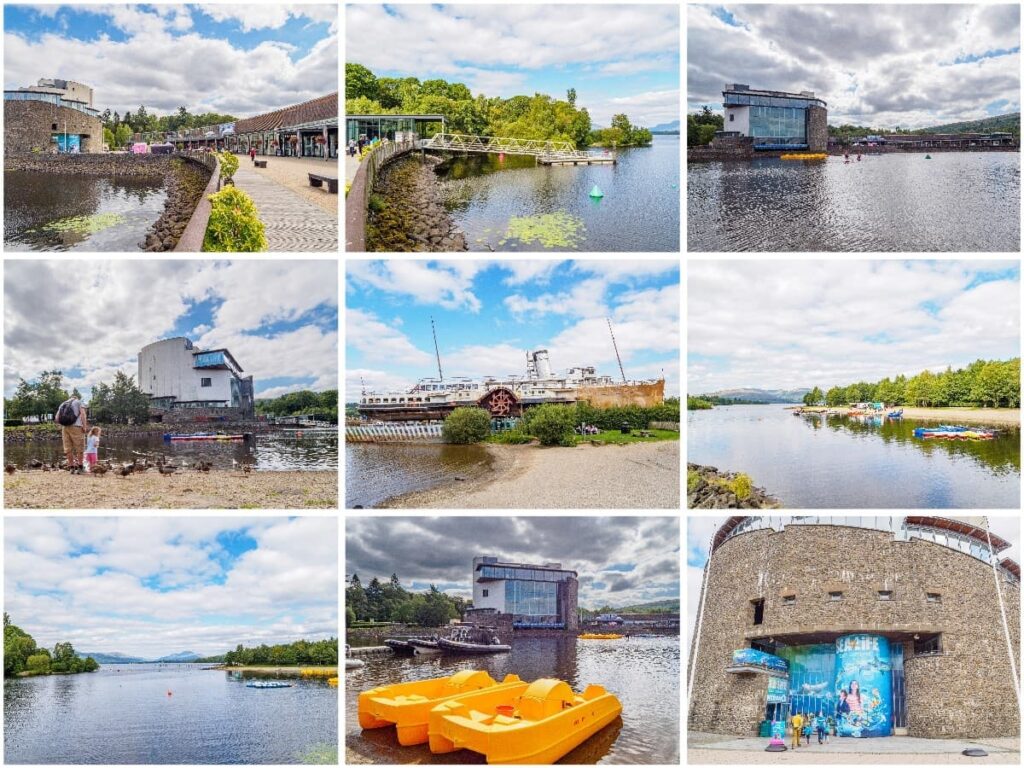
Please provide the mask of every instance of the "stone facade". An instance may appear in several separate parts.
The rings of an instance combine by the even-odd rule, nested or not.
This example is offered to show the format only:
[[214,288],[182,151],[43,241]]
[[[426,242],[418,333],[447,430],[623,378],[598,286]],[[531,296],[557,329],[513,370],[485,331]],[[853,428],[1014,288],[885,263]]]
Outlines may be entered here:
[[813,105],[807,109],[807,137],[810,152],[826,152],[828,145],[827,108]]
[[[726,674],[733,650],[750,646],[751,641],[786,638],[787,644],[799,644],[799,637],[863,632],[887,635],[903,643],[908,736],[971,738],[1019,735],[1020,720],[991,566],[966,554],[918,538],[898,542],[891,533],[836,525],[790,525],[783,531],[757,530],[724,540],[710,560],[702,626],[691,647],[689,675],[695,676],[689,711],[690,729],[752,736],[765,715],[766,685],[764,674]],[[999,571],[1014,657],[1020,658],[1020,583]],[[915,656],[909,634],[942,633],[942,654]],[[763,624],[754,625],[752,600],[764,599]],[[892,600],[878,600],[878,590],[892,590]],[[925,592],[939,592],[942,602],[928,602]],[[828,591],[842,591],[842,600],[830,601]],[[794,605],[783,605],[783,596],[795,596]],[[699,639],[696,665],[692,654]]]
[[175,408],[171,409],[150,407],[150,420],[168,424],[186,424],[227,422],[236,423],[253,419],[253,414],[240,407]]
[[102,124],[99,118],[88,115],[78,110],[39,101],[4,101],[4,155],[51,153],[57,153],[51,137],[55,133],[77,134],[82,136],[81,152],[88,154],[102,152],[103,133]]

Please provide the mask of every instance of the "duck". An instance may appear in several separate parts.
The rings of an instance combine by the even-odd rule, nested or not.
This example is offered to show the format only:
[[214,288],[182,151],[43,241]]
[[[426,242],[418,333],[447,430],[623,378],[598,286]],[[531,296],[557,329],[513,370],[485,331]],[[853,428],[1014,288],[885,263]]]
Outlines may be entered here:
[[8,475],[12,475],[16,472],[17,468],[14,464],[7,464],[5,467],[5,471]]
[[122,477],[126,477],[132,474],[132,470],[131,465],[125,465],[118,471]]
[[244,464],[242,469],[243,473],[247,475],[251,473],[252,469],[251,465],[247,464]]
[[108,472],[109,468],[99,463],[98,463],[93,466],[91,473],[97,476],[102,476]]
[[159,465],[158,468],[159,473],[163,475],[170,475],[174,473],[177,468],[172,465]]
[[32,468],[37,469],[41,468],[45,466],[43,462],[37,458],[31,460],[30,465]]

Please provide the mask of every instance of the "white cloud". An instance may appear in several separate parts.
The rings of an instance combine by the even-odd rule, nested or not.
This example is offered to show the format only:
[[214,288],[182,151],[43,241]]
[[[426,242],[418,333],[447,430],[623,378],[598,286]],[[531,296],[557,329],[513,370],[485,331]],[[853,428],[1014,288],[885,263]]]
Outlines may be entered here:
[[357,287],[363,284],[388,292],[407,295],[422,304],[435,304],[450,309],[463,308],[475,313],[480,307],[480,302],[472,291],[472,280],[481,265],[477,262],[425,262],[404,260],[384,261],[352,260],[348,263],[347,272],[351,284]]
[[383,322],[371,312],[357,309],[347,309],[346,314],[346,343],[350,344],[360,351],[369,362],[389,363],[395,365],[409,365],[422,367],[431,363],[433,358],[428,354],[418,349],[405,335]]

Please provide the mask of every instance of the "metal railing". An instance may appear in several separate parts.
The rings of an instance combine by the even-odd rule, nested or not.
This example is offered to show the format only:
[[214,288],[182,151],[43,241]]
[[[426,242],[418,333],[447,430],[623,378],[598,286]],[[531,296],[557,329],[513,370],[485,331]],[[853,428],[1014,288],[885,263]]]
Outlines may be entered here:
[[346,426],[346,437],[347,442],[397,442],[440,441],[442,436],[442,424],[422,424],[410,425],[386,424],[384,425]]
[[438,133],[424,143],[424,148],[462,152],[496,153],[533,156],[544,159],[584,159],[591,156],[588,152],[576,149],[572,143],[567,141],[518,139],[514,138],[481,136],[475,135]]

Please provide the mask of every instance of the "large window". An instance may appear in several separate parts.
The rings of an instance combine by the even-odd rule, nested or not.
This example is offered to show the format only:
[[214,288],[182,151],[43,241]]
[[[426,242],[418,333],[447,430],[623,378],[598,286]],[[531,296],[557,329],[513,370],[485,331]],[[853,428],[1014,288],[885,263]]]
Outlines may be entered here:
[[785,107],[751,106],[750,111],[750,135],[758,139],[763,138],[782,139],[792,142],[796,141],[803,142],[805,138],[805,110],[801,109]]
[[512,580],[505,583],[505,612],[513,615],[513,624],[521,626],[528,625],[558,625],[561,620],[558,614],[557,584],[550,582],[541,582]]

